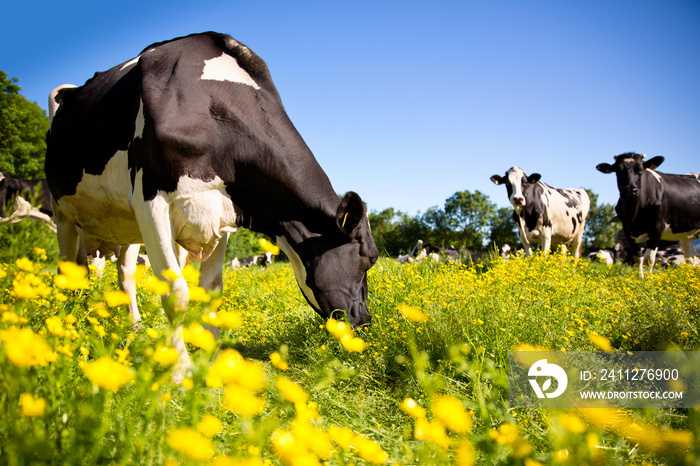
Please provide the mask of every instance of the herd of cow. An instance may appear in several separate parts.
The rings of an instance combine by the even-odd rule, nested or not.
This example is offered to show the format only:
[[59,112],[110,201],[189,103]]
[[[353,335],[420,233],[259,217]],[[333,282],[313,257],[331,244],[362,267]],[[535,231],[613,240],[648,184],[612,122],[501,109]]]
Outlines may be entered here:
[[[61,259],[84,263],[88,253],[116,254],[119,284],[132,298],[130,312],[135,323],[138,319],[133,278],[140,245],[146,246],[154,274],[162,279],[167,268],[180,276],[170,284],[176,306],[165,311],[175,326],[189,300],[188,287],[180,272],[187,255],[201,262],[200,285],[209,290],[221,288],[225,246],[230,233],[240,226],[272,237],[291,261],[296,279],[309,305],[325,319],[342,312],[354,327],[368,324],[372,318],[366,308],[368,272],[378,257],[368,221],[366,208],[359,195],[349,191],[342,200],[287,116],[264,61],[243,44],[226,35],[209,32],[152,44],[131,60],[97,74],[82,86],[62,85],[51,92],[49,99],[50,127],[47,138],[45,194],[51,192],[52,223],[48,201],[33,215],[56,227]],[[616,174],[621,196],[616,209],[641,271],[644,259],[652,266],[660,240],[680,240],[687,258],[694,260],[691,240],[700,232],[700,183],[697,175],[668,175],[654,171],[664,158],[645,161],[641,155],[629,153],[616,156],[614,165],[599,164],[598,171]],[[590,203],[585,190],[555,189],[539,181],[540,177],[515,167],[491,181],[506,186],[524,249],[529,255],[533,241],[545,248],[568,243],[576,257],[580,256],[581,240]],[[180,351],[180,372],[190,364],[180,332],[175,332],[174,343]],[[6,175],[6,194],[18,189]],[[638,243],[647,243],[644,258]]]

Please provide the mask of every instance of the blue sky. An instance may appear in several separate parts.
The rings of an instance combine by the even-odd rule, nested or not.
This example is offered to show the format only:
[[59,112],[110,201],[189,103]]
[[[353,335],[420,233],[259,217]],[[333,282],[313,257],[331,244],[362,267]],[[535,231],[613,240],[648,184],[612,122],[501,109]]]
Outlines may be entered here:
[[227,32],[250,47],[267,62],[288,114],[339,192],[357,190],[373,211],[391,207],[413,214],[444,203],[455,191],[482,191],[501,207],[507,205],[505,189],[492,184],[488,178],[516,164],[529,173],[539,172],[546,183],[558,187],[586,187],[600,195],[600,202],[615,203],[618,197],[614,176],[597,173],[595,166],[629,150],[667,157],[659,171],[681,173],[700,171],[700,1],[505,1],[366,1],[327,2],[255,1],[93,1],[37,1],[9,2],[0,19],[0,69],[19,78],[23,95],[46,109],[49,91],[63,83],[81,84],[94,73],[131,59],[150,43],[205,30]]

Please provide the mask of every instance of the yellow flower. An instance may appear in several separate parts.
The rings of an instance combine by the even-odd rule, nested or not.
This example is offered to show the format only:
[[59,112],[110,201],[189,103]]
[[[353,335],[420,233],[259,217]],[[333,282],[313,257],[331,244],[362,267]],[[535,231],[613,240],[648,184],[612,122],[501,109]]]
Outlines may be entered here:
[[159,333],[155,330],[151,328],[147,328],[146,331],[147,335],[152,339],[156,339],[159,338]]
[[246,389],[236,384],[230,384],[226,386],[224,393],[224,406],[230,411],[236,414],[246,417],[251,417],[261,413],[265,407],[265,401],[261,398],[252,393]]
[[346,351],[351,352],[363,352],[366,348],[366,344],[361,338],[357,337],[352,337],[351,335],[345,334],[340,340],[342,344]]
[[16,264],[19,269],[28,272],[34,272],[34,266],[33,262],[29,259],[25,257],[21,258],[20,258],[15,261]]
[[216,452],[215,446],[212,441],[208,439],[192,428],[177,428],[168,431],[165,437],[166,442],[172,449],[189,458],[196,461],[206,461],[212,459]]
[[615,348],[612,347],[608,338],[599,335],[595,333],[589,333],[588,335],[589,339],[593,342],[595,346],[604,351],[615,351]]
[[559,422],[566,431],[576,434],[583,433],[586,429],[586,425],[581,419],[576,416],[568,414],[562,414],[557,417]]
[[[106,318],[110,317],[110,313],[106,309],[105,304],[101,302],[95,302],[92,307],[95,311],[99,317]],[[109,305],[111,306],[109,307],[115,307],[113,306]]]
[[388,456],[377,443],[359,434],[355,436],[355,447],[357,454],[365,460],[373,464],[385,464],[388,460]]
[[18,367],[45,366],[50,362],[55,361],[58,357],[56,353],[52,352],[50,348],[43,338],[35,334],[30,328],[20,328],[12,327],[7,330],[0,331],[0,339],[4,343],[6,355],[14,365]]
[[54,335],[61,337],[65,335],[65,330],[64,330],[61,318],[58,316],[53,316],[45,319],[45,324],[49,332]]
[[148,281],[146,282],[145,287],[150,291],[158,295],[164,296],[168,294],[170,290],[170,284],[167,282],[158,279],[154,277],[150,277]]
[[207,437],[211,438],[218,434],[223,430],[223,426],[222,422],[218,418],[214,416],[209,414],[205,414],[202,421],[197,424],[196,429],[201,433]]
[[455,462],[456,466],[471,466],[475,464],[476,460],[476,454],[473,445],[467,441],[462,441],[456,449]]
[[328,432],[332,440],[342,448],[342,449],[347,450],[354,447],[355,433],[350,429],[346,427],[330,426]]
[[403,411],[412,416],[416,418],[424,418],[426,415],[426,410],[422,407],[417,404],[412,398],[407,398],[401,403],[400,407]]
[[260,392],[265,386],[265,380],[264,371],[261,364],[245,360],[235,349],[226,349],[221,352],[210,369],[206,379],[206,385],[212,388],[220,388],[224,383],[231,384],[237,384],[249,391],[254,392]]
[[289,368],[289,366],[288,362],[283,359],[279,352],[273,352],[269,357],[272,363],[276,368],[280,370],[285,371]]
[[108,306],[113,308],[124,305],[131,305],[131,299],[128,294],[122,291],[109,291],[104,293],[104,299]]
[[168,269],[162,272],[162,276],[171,282],[171,283],[175,282],[178,278],[182,278],[180,274],[171,269]]
[[349,334],[352,335],[353,331],[347,323],[339,321],[332,318],[327,320],[326,325],[327,330],[336,338],[340,340],[344,336]]
[[183,337],[184,341],[207,351],[213,350],[217,345],[215,338],[212,333],[207,330],[199,323],[192,323],[189,327],[183,328]]
[[190,390],[194,387],[194,382],[192,378],[186,377],[185,377],[182,382],[182,385],[185,389]]
[[398,309],[402,315],[413,322],[420,323],[426,322],[428,319],[428,315],[424,313],[417,307],[404,304],[399,304]]
[[259,238],[259,244],[262,249],[266,252],[272,253],[270,254],[274,256],[279,255],[280,251],[280,248],[273,243],[264,238]]
[[462,403],[457,398],[447,395],[438,395],[432,402],[431,409],[436,418],[440,420],[448,429],[456,433],[465,433],[472,429],[472,419],[466,412]]
[[194,286],[189,288],[190,301],[207,302],[211,301],[211,297],[204,288],[198,286]]
[[154,360],[160,364],[164,367],[168,367],[174,364],[178,360],[179,356],[178,352],[174,348],[170,348],[161,346],[156,349],[153,355]]
[[24,416],[29,417],[44,416],[46,408],[46,402],[44,398],[38,397],[35,398],[34,396],[28,393],[24,393],[20,395],[20,413]]
[[424,440],[439,446],[446,451],[450,445],[450,439],[446,432],[444,425],[440,422],[436,420],[429,421],[425,418],[418,418],[415,423],[414,434],[414,438],[417,440]]
[[55,285],[60,288],[72,290],[84,289],[89,287],[90,284],[87,278],[88,270],[85,266],[79,265],[72,262],[62,261],[58,263],[61,274],[55,276],[54,281]]
[[200,271],[198,270],[190,264],[187,264],[182,270],[182,274],[186,281],[190,284],[198,284],[200,279]]
[[9,311],[4,311],[2,315],[2,317],[1,321],[5,323],[15,324],[20,322],[20,318],[16,313]]
[[308,396],[301,385],[291,380],[284,376],[279,376],[276,381],[276,385],[284,399],[294,403],[306,403]]
[[13,281],[13,289],[11,294],[22,299],[32,299],[41,296],[46,296],[50,295],[52,290],[37,276],[32,273],[19,272]]
[[84,367],[84,371],[89,381],[94,385],[111,391],[115,393],[124,385],[134,377],[133,371],[127,367],[105,356],[93,362],[89,363]]
[[122,349],[118,348],[114,350],[118,357],[118,362],[122,364],[127,364],[127,359],[131,351],[127,348]]
[[240,327],[242,324],[242,320],[240,316],[237,312],[219,311],[221,312],[211,312],[207,314],[203,315],[202,319],[206,324],[217,327],[236,328]]

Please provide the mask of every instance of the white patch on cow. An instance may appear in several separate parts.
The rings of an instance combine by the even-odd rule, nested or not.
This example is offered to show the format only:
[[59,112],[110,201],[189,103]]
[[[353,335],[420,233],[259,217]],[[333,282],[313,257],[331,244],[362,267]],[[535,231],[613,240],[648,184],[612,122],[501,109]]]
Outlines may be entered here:
[[[518,167],[512,167],[507,173],[508,182],[511,186],[513,191],[509,200],[515,207],[516,213],[520,212],[522,206],[524,206],[526,202],[522,189],[522,180],[526,175],[524,171]],[[522,201],[522,204],[516,204],[513,200],[519,197]]]
[[118,151],[109,161],[100,175],[92,175],[84,172],[81,180],[78,184],[74,195],[64,196],[59,199],[58,203],[62,212],[77,223],[82,231],[89,249],[104,248],[103,252],[116,246],[141,242],[141,235],[132,210],[130,199],[132,191],[132,186],[129,174],[127,151]]
[[259,90],[260,88],[248,73],[240,67],[236,59],[223,52],[221,56],[204,61],[204,65],[201,78],[203,80],[226,81],[244,84],[252,87]]
[[653,170],[651,169],[647,169],[647,172],[656,179],[656,181],[660,184],[662,183],[662,179],[661,179],[660,175]]
[[56,96],[61,89],[68,88],[74,88],[77,86],[70,84],[64,84],[52,90],[49,96],[48,104],[49,110],[50,128],[54,117],[56,113],[60,108],[59,104],[56,100]]
[[138,56],[123,64],[121,68],[122,71],[138,63],[140,56]]
[[291,262],[298,285],[309,302],[319,311],[320,307],[316,298],[313,292],[306,283],[307,273],[301,259],[288,242],[284,236],[276,236],[276,244],[283,250]]

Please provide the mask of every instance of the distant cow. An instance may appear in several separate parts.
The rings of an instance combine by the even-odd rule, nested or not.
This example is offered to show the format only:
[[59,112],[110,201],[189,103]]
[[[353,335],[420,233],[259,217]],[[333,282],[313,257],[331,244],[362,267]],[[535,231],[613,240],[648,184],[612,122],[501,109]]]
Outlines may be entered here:
[[539,242],[545,252],[560,244],[570,244],[574,257],[579,258],[586,217],[590,208],[589,196],[584,189],[560,189],[552,187],[540,181],[541,175],[537,173],[528,176],[520,167],[513,167],[506,172],[505,176],[493,175],[490,179],[497,185],[506,185],[509,200],[514,207],[513,217],[519,229],[521,242],[527,255],[531,255],[531,243]]
[[[238,226],[271,236],[291,260],[298,285],[310,306],[325,319],[342,309],[353,326],[368,324],[371,318],[366,306],[368,269],[377,261],[377,250],[370,232],[366,208],[359,196],[351,191],[340,200],[330,181],[287,116],[264,61],[243,44],[226,35],[209,32],[150,45],[138,57],[96,75],[80,87],[62,86],[52,91],[49,101],[51,124],[47,139],[46,174],[53,197],[61,259],[76,261],[81,237],[89,250],[118,251],[119,284],[134,298],[133,275],[140,242],[145,244],[154,273],[161,279],[168,268],[178,275],[170,285],[177,311],[185,308],[189,300],[188,286],[182,275],[176,244],[201,263],[200,285],[209,290],[222,287],[222,269],[228,233]],[[180,369],[190,364],[181,337],[174,337],[180,352]],[[171,323],[180,323],[180,313],[168,311]]]
[[[596,168],[604,174],[615,173],[620,194],[616,209],[636,262],[642,275],[645,259],[649,264],[651,273],[655,262],[660,240],[680,241],[686,259],[694,263],[695,255],[692,239],[700,233],[700,174],[679,175],[662,173],[654,171],[665,159],[661,156],[654,157],[647,161],[643,160],[644,156],[636,153],[625,153],[614,157],[615,164],[601,163]],[[643,256],[640,244],[646,243],[647,248]]]
[[264,267],[272,263],[272,253],[268,252],[263,252],[265,253],[254,256],[240,259],[236,257],[230,262],[227,265],[231,268],[236,269],[241,268],[245,268],[255,266],[262,266]]
[[[2,172],[0,176],[0,223],[16,223],[25,219],[37,220],[43,222],[56,233],[56,227],[51,219],[52,213],[50,192],[45,179],[23,180],[14,178],[7,173]],[[38,208],[31,205],[34,201],[38,202]]]

